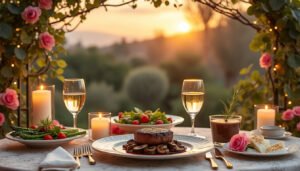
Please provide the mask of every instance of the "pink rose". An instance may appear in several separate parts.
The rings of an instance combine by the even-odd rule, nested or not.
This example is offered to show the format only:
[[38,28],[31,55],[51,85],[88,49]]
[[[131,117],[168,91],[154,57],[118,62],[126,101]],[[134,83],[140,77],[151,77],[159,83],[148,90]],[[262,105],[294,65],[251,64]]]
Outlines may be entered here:
[[300,122],[298,123],[297,123],[296,127],[297,131],[299,131],[300,133]]
[[42,48],[43,48],[49,51],[52,50],[52,49],[55,45],[55,40],[53,36],[47,32],[43,32],[45,33],[41,33],[39,36],[39,47]]
[[0,112],[0,125],[1,127],[4,123],[5,121],[5,115],[4,114]]
[[300,116],[300,106],[297,106],[293,108],[294,114],[294,115],[299,116]]
[[287,121],[288,121],[293,119],[295,114],[294,110],[289,109],[282,113],[282,117],[281,115],[282,120]]
[[246,150],[248,143],[249,145],[249,140],[246,134],[244,133],[240,133],[242,134],[237,134],[231,137],[229,144],[229,148],[234,151],[237,151],[242,152]]
[[272,58],[270,54],[269,53],[265,53],[263,54],[262,54],[259,61],[260,63],[260,67],[263,68],[268,69],[272,64]]
[[29,6],[27,7],[26,7],[24,11],[23,11],[21,15],[22,15],[23,20],[27,21],[25,22],[27,23],[34,24],[38,21],[41,14],[41,9],[38,7]]
[[41,9],[50,10],[52,8],[52,4],[53,4],[52,0],[39,0],[38,4],[39,2],[39,6]]
[[0,96],[0,105],[4,105],[8,108],[14,110],[16,110],[19,106],[19,102],[17,92],[13,89],[7,88],[4,93],[1,93]]

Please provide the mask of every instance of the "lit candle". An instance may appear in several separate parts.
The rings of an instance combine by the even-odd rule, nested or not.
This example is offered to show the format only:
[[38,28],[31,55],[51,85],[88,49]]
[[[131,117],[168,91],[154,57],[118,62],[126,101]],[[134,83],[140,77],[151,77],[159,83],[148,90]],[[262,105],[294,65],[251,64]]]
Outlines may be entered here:
[[91,121],[92,138],[94,140],[96,140],[100,138],[109,136],[110,121],[109,118],[102,117],[100,113],[99,116],[99,117],[92,118]]
[[50,90],[44,90],[44,86],[40,86],[40,90],[38,90],[32,91],[32,111],[31,115],[30,120],[31,125],[38,125],[42,119],[43,120],[44,120],[48,118],[51,120],[52,119],[51,114],[51,92]]
[[267,104],[266,106],[265,104],[265,108],[263,109],[258,109],[257,112],[257,129],[258,129],[262,126],[269,125],[267,126],[271,126],[275,125],[275,109],[269,109]]

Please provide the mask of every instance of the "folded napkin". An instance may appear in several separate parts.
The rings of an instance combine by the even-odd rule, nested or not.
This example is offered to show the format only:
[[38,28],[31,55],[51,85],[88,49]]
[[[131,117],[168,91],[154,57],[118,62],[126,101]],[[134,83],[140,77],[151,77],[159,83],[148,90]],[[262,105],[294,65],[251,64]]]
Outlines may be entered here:
[[45,159],[41,162],[39,166],[40,170],[68,170],[76,168],[78,166],[76,161],[71,154],[61,147],[59,147],[57,148],[48,154],[47,155]]

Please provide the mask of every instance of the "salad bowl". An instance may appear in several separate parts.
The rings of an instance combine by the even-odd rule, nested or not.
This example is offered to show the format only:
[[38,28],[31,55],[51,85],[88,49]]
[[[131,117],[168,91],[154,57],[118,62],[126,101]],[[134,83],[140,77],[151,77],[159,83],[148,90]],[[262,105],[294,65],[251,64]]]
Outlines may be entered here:
[[[166,114],[158,109],[154,111],[146,110],[148,111],[143,111],[137,108],[134,108],[134,110],[129,112],[120,112],[118,115],[111,118],[112,133],[114,134],[133,133],[137,130],[139,129],[146,128],[159,128],[170,129],[175,126],[182,123],[185,120],[182,117],[174,115]],[[114,130],[117,128],[117,131]]]
[[114,120],[119,118],[117,117],[119,116],[112,117],[112,119],[111,123],[112,127],[117,127],[126,133],[134,133],[136,130],[144,128],[159,128],[170,129],[175,126],[181,124],[184,120],[185,119],[179,116],[173,115],[168,115],[167,113],[166,117],[171,118],[172,118],[173,123],[163,124],[157,124],[153,125],[147,124],[141,124],[137,125],[131,124],[126,124],[118,123]]

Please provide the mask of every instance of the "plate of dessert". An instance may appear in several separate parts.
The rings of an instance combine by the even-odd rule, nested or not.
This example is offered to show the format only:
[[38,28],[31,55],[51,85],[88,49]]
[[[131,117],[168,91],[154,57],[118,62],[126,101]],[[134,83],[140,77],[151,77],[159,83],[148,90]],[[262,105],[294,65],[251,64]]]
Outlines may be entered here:
[[[296,144],[286,145],[284,141],[274,140],[270,139],[265,139],[264,136],[260,135],[252,135],[248,138],[248,142],[247,145],[246,143],[244,148],[235,148],[233,144],[236,142],[231,142],[224,144],[223,148],[226,151],[237,154],[249,156],[270,157],[288,155],[292,154],[298,151],[299,151],[299,146]],[[238,144],[243,144],[241,143],[235,143]]]
[[138,130],[133,134],[120,135],[107,137],[94,141],[92,145],[93,149],[97,151],[107,153],[116,156],[129,158],[142,159],[170,159],[188,157],[204,153],[214,148],[213,143],[208,141],[208,140],[197,137],[190,136],[184,135],[174,135],[172,131],[168,129],[160,128],[143,128]]
[[135,109],[131,111],[119,112],[117,116],[112,117],[112,122],[111,120],[112,127],[116,126],[126,133],[133,133],[137,130],[143,128],[161,128],[170,129],[174,126],[180,124],[181,124],[184,120],[185,119],[179,116],[166,114],[165,112],[160,111],[160,109],[156,109],[155,111],[148,110],[144,111],[138,108],[133,108]]

